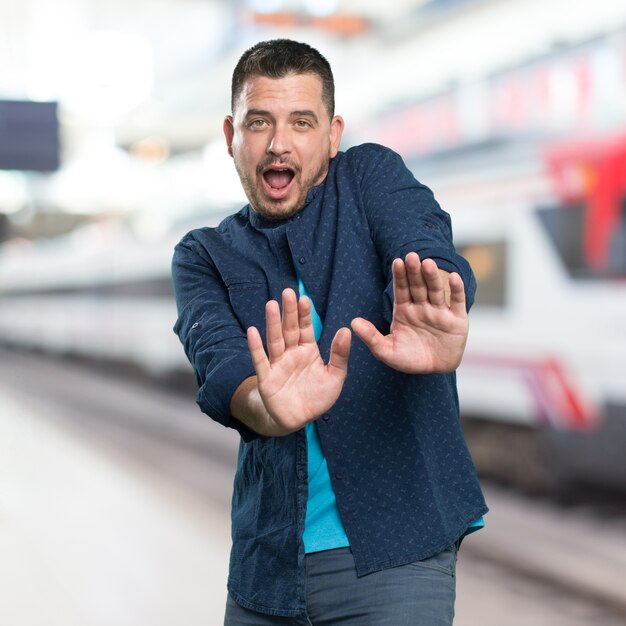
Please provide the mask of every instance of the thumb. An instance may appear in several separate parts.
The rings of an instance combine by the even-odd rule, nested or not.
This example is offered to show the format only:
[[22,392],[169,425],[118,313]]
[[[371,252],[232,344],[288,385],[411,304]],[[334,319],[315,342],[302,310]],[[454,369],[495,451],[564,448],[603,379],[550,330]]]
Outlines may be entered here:
[[384,341],[384,337],[371,322],[362,318],[356,318],[352,320],[351,326],[356,335],[365,343],[375,357],[380,358]]
[[345,327],[341,327],[336,333],[331,345],[330,356],[328,367],[329,369],[337,371],[344,376],[347,373],[349,357],[351,345],[351,333],[349,329]]

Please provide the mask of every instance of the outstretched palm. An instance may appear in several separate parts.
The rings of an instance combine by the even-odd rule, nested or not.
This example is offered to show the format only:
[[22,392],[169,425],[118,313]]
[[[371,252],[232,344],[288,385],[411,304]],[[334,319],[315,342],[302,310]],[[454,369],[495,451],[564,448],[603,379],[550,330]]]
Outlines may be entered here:
[[374,356],[393,368],[406,373],[427,373],[452,371],[458,367],[464,350],[468,332],[468,323],[463,282],[457,273],[449,274],[450,302],[447,302],[444,281],[435,262],[429,259],[421,262],[417,254],[411,251],[404,261],[395,258],[393,266],[394,307],[390,333],[384,337],[369,321],[358,317],[351,322],[353,330],[369,348]]
[[315,340],[311,317],[311,302],[305,297],[298,302],[294,290],[286,289],[283,293],[283,312],[282,319],[277,301],[269,301],[266,306],[266,323],[268,356],[265,352],[259,332],[255,327],[248,329],[248,344],[257,376],[258,390],[266,410],[275,425],[276,434],[285,434],[295,431],[325,412],[337,401],[346,377],[351,338],[348,328],[340,329],[333,340],[329,363],[324,363]]

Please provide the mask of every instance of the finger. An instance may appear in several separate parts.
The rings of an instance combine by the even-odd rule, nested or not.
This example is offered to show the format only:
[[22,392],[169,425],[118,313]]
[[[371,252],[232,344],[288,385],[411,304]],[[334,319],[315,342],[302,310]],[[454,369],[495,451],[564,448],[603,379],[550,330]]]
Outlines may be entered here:
[[404,261],[397,257],[392,264],[393,289],[394,303],[397,304],[401,304],[411,302],[411,295]]
[[299,341],[300,336],[298,314],[298,305],[295,293],[292,289],[284,289],[282,296],[282,332],[285,345],[285,349],[297,346]]
[[405,264],[410,295],[413,302],[418,303],[423,303],[428,302],[428,287],[422,272],[424,266],[416,252],[409,252],[405,259]]
[[344,378],[347,373],[351,342],[351,333],[348,328],[342,327],[336,333],[331,345],[329,362],[327,368],[335,374],[339,374]]
[[311,305],[310,299],[305,296],[298,301],[298,314],[299,332],[300,336],[299,339],[300,343],[315,343],[315,334],[312,322]]
[[269,361],[265,352],[260,334],[256,327],[249,327],[247,331],[247,341],[249,350],[256,373],[259,380],[263,380],[269,372],[270,368]]
[[266,303],[266,324],[267,344],[270,362],[284,354],[285,346],[283,335],[279,305],[274,299]]
[[442,306],[446,305],[444,283],[438,267],[433,259],[425,259],[422,263],[421,273],[425,282],[427,289],[428,299],[433,306]]
[[464,284],[462,279],[458,273],[451,273],[449,277],[450,293],[450,308],[455,315],[463,316],[467,315],[467,311],[465,293]]
[[356,318],[351,321],[351,326],[356,335],[363,341],[375,357],[383,361],[386,351],[384,337],[372,323],[362,318]]

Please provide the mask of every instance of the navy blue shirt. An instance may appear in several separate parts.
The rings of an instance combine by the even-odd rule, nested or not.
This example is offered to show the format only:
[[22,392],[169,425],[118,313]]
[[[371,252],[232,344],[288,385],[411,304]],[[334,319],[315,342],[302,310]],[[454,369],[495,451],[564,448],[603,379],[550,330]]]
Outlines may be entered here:
[[[391,263],[413,250],[423,258],[433,258],[442,269],[458,272],[464,281],[468,306],[474,301],[475,281],[469,265],[454,250],[449,217],[439,206],[428,188],[417,182],[396,152],[368,143],[339,153],[330,163],[327,178],[309,192],[305,206],[297,215],[283,221],[267,221],[247,206],[215,227],[190,231],[174,250],[173,275],[179,317],[174,328],[196,373],[199,388],[197,401],[202,411],[224,425],[238,429],[242,436],[232,502],[232,546],[228,589],[235,600],[244,607],[273,615],[296,616],[304,615],[304,552],[302,539],[307,501],[307,449],[305,429],[284,437],[261,437],[229,415],[231,396],[242,381],[255,373],[246,343],[246,327],[257,326],[265,342],[265,302],[280,298],[283,288],[297,289],[296,265],[324,323],[319,343],[323,359],[327,360],[335,331],[360,315],[388,334],[393,304]],[[351,546],[358,576],[433,556],[450,545],[487,510],[460,427],[455,374],[406,375],[375,359],[364,344],[354,337],[347,378],[337,403],[316,422],[341,515]]]

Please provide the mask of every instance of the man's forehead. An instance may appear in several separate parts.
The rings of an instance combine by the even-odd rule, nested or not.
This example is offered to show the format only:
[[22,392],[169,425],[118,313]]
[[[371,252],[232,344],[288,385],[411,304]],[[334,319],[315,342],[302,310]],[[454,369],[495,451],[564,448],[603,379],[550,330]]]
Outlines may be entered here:
[[323,106],[321,78],[317,74],[309,73],[305,74],[289,74],[280,78],[272,78],[265,76],[250,76],[243,84],[235,103],[237,108],[241,107],[245,109],[254,108],[264,108],[257,105],[263,102],[285,105],[286,104],[309,103],[306,107],[299,106],[295,108],[311,108],[311,104],[317,104],[319,108]]

